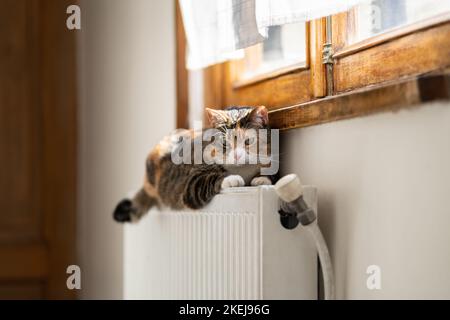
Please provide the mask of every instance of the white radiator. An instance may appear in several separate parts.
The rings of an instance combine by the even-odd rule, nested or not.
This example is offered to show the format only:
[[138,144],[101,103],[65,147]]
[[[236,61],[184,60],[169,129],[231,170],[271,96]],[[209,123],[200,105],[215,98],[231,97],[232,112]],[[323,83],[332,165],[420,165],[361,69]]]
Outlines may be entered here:
[[[299,226],[293,230],[286,230],[279,224],[278,206],[279,200],[272,186],[258,187],[235,188],[217,195],[209,205],[202,210],[177,212],[152,210],[137,225],[129,225],[125,227],[124,268],[124,298],[129,299],[317,299],[317,256],[314,244],[308,233]],[[308,204],[317,210],[317,194],[315,188],[305,187],[304,196]]]

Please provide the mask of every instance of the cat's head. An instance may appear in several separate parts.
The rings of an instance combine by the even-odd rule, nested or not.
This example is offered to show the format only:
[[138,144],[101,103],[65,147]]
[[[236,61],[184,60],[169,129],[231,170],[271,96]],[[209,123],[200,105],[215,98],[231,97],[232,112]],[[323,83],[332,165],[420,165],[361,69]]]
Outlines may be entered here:
[[[210,123],[212,127],[218,130],[219,136],[221,142],[217,148],[221,148],[224,159],[227,163],[235,162],[235,164],[255,163],[258,159],[259,146],[261,146],[262,138],[267,146],[267,151],[270,152],[270,143],[267,139],[267,135],[263,135],[259,129],[268,129],[269,124],[267,108],[263,106],[257,107],[232,107],[222,110],[206,109],[207,115]],[[215,149],[213,152],[220,150]],[[261,152],[259,155],[261,157]]]

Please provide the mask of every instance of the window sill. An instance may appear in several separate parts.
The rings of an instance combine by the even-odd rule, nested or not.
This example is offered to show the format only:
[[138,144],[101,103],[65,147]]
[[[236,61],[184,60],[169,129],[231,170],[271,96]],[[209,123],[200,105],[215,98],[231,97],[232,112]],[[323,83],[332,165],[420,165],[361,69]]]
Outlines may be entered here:
[[401,109],[414,107],[426,102],[441,100],[450,100],[450,70],[446,70],[438,73],[434,73],[422,76],[409,78],[379,85],[373,85],[357,90],[280,109],[274,110],[269,113],[270,121],[272,128],[283,130],[305,127],[329,122],[362,116],[384,111],[393,111]]

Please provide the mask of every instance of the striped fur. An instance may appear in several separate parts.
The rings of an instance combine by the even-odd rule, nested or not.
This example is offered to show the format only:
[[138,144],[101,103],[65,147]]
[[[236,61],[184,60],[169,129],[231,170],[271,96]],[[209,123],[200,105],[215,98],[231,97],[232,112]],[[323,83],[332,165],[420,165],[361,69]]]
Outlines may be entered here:
[[[153,207],[165,206],[177,210],[185,208],[198,209],[204,207],[221,189],[222,182],[227,175],[234,174],[229,167],[216,164],[173,164],[171,154],[174,148],[180,147],[180,137],[195,139],[201,133],[190,130],[177,130],[164,138],[150,153],[146,161],[146,171],[143,188],[131,199],[122,200],[117,206],[114,212],[114,219],[119,222],[131,222],[139,220],[147,211]],[[250,107],[232,107],[225,110],[209,110],[208,115],[212,126],[224,132],[229,129],[240,130],[244,131],[249,128],[267,128],[267,110],[263,107],[254,108]],[[255,177],[253,173],[249,177]]]

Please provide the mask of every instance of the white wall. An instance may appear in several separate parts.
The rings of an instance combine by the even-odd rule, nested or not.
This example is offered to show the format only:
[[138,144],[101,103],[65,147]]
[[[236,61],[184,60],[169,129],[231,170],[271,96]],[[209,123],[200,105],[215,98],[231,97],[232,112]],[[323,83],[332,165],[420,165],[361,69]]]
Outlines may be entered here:
[[[282,173],[298,173],[304,183],[319,186],[319,221],[330,248],[336,274],[338,298],[358,299],[423,298],[450,298],[450,202],[450,104],[439,103],[412,110],[371,116],[289,131],[282,135]],[[382,290],[369,291],[366,286],[366,268],[373,264],[381,267]]]
[[128,191],[138,189],[143,182],[145,158],[150,148],[158,142],[160,138],[175,127],[175,74],[174,1],[146,0],[85,0],[81,2],[82,18],[82,30],[78,31],[80,36],[80,68],[79,169],[79,210],[78,241],[80,262],[82,270],[82,285],[81,298],[121,298],[123,294],[123,227],[112,220],[112,212],[115,205]]

